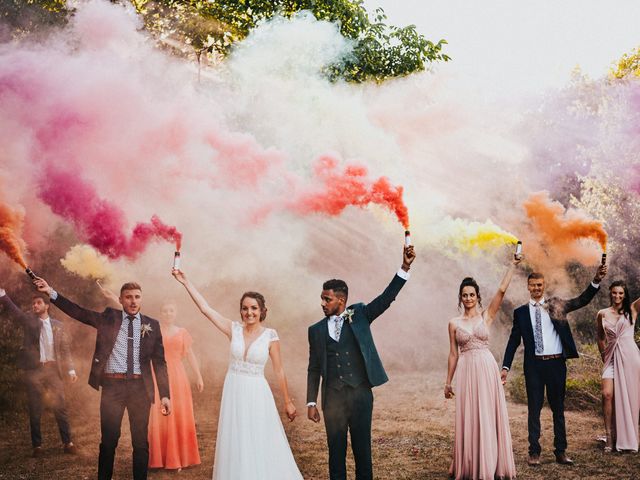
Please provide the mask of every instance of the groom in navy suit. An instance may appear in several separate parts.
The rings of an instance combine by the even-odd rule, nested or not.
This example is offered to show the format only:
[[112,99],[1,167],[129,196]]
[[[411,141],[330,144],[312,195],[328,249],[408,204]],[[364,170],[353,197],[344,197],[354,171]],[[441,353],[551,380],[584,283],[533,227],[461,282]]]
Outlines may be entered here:
[[524,346],[524,372],[528,404],[528,414],[529,466],[540,465],[540,415],[544,400],[545,388],[549,405],[553,413],[555,458],[557,463],[567,465],[574,463],[565,453],[567,446],[564,412],[564,404],[566,384],[566,359],[578,358],[578,353],[567,318],[568,313],[579,309],[587,305],[599,290],[599,284],[606,274],[608,268],[603,264],[598,270],[591,284],[576,298],[565,300],[553,297],[548,299],[544,297],[545,284],[543,274],[535,272],[528,276],[528,289],[530,293],[530,301],[515,310],[512,330],[505,351],[502,370],[502,382],[506,381],[515,353],[522,339]]
[[408,272],[415,257],[413,246],[404,246],[402,266],[382,294],[368,304],[358,303],[347,307],[348,287],[344,281],[335,279],[324,282],[321,297],[321,304],[325,317],[310,327],[308,333],[310,352],[309,357],[307,395],[308,418],[317,423],[321,419],[316,405],[320,381],[322,377],[322,406],[329,450],[329,468],[331,480],[346,480],[346,465],[347,435],[350,430],[357,480],[372,480],[371,437],[371,428],[373,401],[372,387],[385,383],[388,379],[375,346],[369,325],[389,308],[408,278]]

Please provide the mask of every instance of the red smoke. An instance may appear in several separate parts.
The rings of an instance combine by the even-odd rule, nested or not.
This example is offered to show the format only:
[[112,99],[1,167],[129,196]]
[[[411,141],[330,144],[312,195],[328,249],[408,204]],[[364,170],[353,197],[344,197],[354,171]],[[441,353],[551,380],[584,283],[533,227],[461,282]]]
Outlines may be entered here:
[[22,241],[20,237],[20,233],[22,228],[23,218],[22,214],[14,210],[8,205],[0,201],[0,249],[8,255],[13,261],[17,263],[23,268],[27,267],[26,263],[22,255]]
[[39,196],[51,208],[54,213],[73,223],[76,228],[78,235],[103,254],[113,259],[124,256],[133,259],[139,256],[155,238],[175,242],[177,250],[180,250],[182,234],[175,228],[164,224],[155,214],[149,223],[138,223],[134,228],[130,239],[125,232],[126,220],[124,212],[117,206],[99,197],[94,188],[79,177],[70,172],[48,168],[41,182]]
[[599,243],[603,251],[606,251],[607,241],[607,235],[601,222],[588,218],[579,212],[573,211],[566,212],[561,203],[550,200],[548,192],[539,192],[531,195],[523,205],[527,215],[532,222],[535,230],[547,240],[549,245],[569,250],[576,248],[575,244],[577,240],[588,238]]
[[373,181],[367,177],[368,173],[367,168],[363,166],[348,165],[342,172],[338,170],[338,162],[335,158],[328,156],[323,156],[318,159],[314,169],[316,177],[324,184],[321,191],[303,193],[291,204],[291,208],[298,213],[305,214],[312,213],[325,213],[329,215],[338,215],[348,206],[364,207],[371,203],[381,205],[395,214],[399,222],[408,230],[409,224],[408,210],[402,199],[403,190],[402,186],[393,187],[385,176]]

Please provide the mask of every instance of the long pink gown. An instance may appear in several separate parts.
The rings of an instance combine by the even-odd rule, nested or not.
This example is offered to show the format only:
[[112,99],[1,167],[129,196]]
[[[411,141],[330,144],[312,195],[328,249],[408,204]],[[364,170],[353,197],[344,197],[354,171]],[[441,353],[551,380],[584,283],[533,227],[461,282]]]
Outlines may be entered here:
[[613,360],[614,374],[614,401],[616,432],[616,450],[638,451],[639,443],[639,431],[638,427],[640,408],[640,351],[634,342],[634,327],[624,315],[616,314],[609,309],[604,310],[603,325],[606,338],[606,344],[604,366],[608,365]]
[[515,479],[516,472],[505,396],[497,363],[490,351],[488,329],[481,315],[477,315],[473,329],[470,333],[458,324],[461,319],[457,319],[456,338],[459,350],[454,389],[456,396],[455,435],[453,459],[449,474],[457,480],[476,480]]

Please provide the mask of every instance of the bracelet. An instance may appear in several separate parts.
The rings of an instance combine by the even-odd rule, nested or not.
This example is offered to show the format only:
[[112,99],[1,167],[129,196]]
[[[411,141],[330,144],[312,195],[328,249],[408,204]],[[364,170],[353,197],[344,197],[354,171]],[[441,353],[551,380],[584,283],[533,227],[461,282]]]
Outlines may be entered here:
[[446,384],[443,386],[447,387],[451,387],[451,384]]

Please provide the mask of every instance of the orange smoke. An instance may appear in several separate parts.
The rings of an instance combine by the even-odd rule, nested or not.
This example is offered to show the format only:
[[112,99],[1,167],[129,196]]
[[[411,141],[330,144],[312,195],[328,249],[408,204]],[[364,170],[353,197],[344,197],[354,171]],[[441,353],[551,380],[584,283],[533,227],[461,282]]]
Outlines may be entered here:
[[539,236],[541,240],[551,248],[556,249],[566,258],[574,258],[579,259],[584,256],[577,242],[583,239],[590,239],[598,243],[604,252],[606,251],[607,241],[607,235],[601,222],[589,218],[579,211],[571,210],[567,211],[559,202],[551,200],[548,192],[539,192],[533,194],[524,202],[523,206],[528,217],[531,221],[535,234]]
[[405,229],[409,229],[409,217],[407,208],[403,200],[403,186],[393,186],[386,177],[381,177],[375,180],[369,178],[367,168],[363,166],[353,165],[347,165],[343,171],[339,171],[337,159],[327,155],[319,158],[314,168],[316,178],[324,185],[318,190],[306,191],[292,203],[293,209],[300,214],[317,213],[323,213],[334,216],[340,214],[347,206],[365,207],[370,204],[376,204],[382,206],[392,212]]
[[22,229],[23,219],[22,213],[14,210],[8,205],[0,201],[0,249],[8,255],[13,261],[17,263],[23,268],[27,267],[26,263],[22,255],[22,250],[23,242],[20,237],[20,233]]

